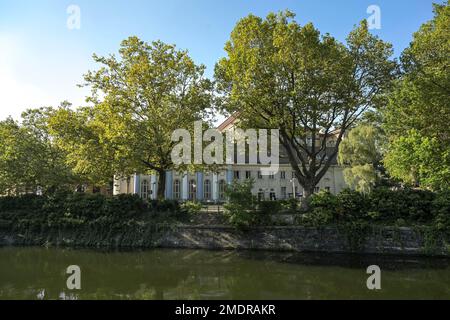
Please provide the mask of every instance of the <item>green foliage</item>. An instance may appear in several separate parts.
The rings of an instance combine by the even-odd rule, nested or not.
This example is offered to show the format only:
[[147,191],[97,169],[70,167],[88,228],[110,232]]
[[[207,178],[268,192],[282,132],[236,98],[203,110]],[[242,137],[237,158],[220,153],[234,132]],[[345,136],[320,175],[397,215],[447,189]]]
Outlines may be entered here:
[[253,180],[246,180],[242,182],[236,180],[226,188],[226,195],[228,202],[224,206],[225,210],[225,214],[228,218],[230,224],[238,228],[245,229],[257,223],[258,217],[256,210],[256,200],[251,192],[253,185]]
[[362,250],[367,238],[371,228],[368,222],[359,220],[352,221],[348,221],[343,224],[340,224],[339,227],[340,231],[346,235],[349,249],[356,252]]
[[280,201],[258,201],[257,205],[257,209],[260,214],[266,215],[270,215],[279,213],[282,209],[282,202]]
[[367,215],[369,206],[368,195],[349,189],[345,189],[337,195],[338,206],[336,210],[337,219],[346,221],[347,220],[352,220],[365,219]]
[[450,145],[442,144],[437,137],[428,137],[424,136],[415,129],[408,131],[406,136],[400,136],[392,141],[388,152],[385,157],[384,161],[391,175],[411,185],[417,186],[428,187],[437,190],[444,189],[450,187]]
[[340,164],[350,166],[344,169],[344,178],[348,185],[360,192],[367,193],[371,191],[376,184],[382,171],[380,167],[380,162],[382,158],[382,153],[380,140],[382,136],[381,130],[372,125],[365,124],[361,124],[350,131],[348,135],[342,142],[339,149],[338,160]]
[[112,55],[105,57],[94,55],[94,60],[102,66],[97,70],[88,72],[85,76],[86,85],[92,89],[92,93],[88,100],[94,103],[94,108],[82,108],[76,111],[64,109],[58,111],[51,124],[52,131],[62,148],[69,153],[69,158],[77,172],[85,174],[93,179],[98,179],[105,175],[127,176],[137,172],[155,172],[158,176],[158,199],[163,198],[165,189],[165,170],[176,169],[170,157],[174,144],[171,138],[174,130],[185,128],[193,131],[193,123],[206,117],[211,104],[211,82],[204,77],[205,66],[195,64],[186,51],[176,49],[175,45],[169,45],[159,41],[147,43],[135,37],[130,37],[121,43],[118,56]]
[[148,203],[152,211],[157,212],[176,212],[180,210],[180,205],[178,201],[177,200],[164,199],[160,200],[152,200]]
[[[259,128],[280,128],[281,141],[288,153],[290,163],[295,171],[296,177],[304,188],[306,197],[313,193],[314,187],[328,169],[336,157],[324,155],[335,155],[345,131],[356,121],[363,111],[374,107],[380,103],[382,95],[391,85],[391,80],[395,77],[396,63],[390,59],[392,47],[370,33],[365,20],[350,33],[344,45],[328,34],[322,35],[311,23],[301,26],[294,20],[294,13],[288,12],[270,13],[265,19],[252,15],[243,18],[236,25],[225,45],[226,56],[216,64],[215,75],[219,95],[217,103],[228,112],[239,112],[240,125],[244,127]],[[336,144],[327,146],[331,136],[322,132],[329,133],[337,128],[340,133],[333,136]]]
[[297,199],[293,198],[288,198],[290,199],[283,200],[279,200],[281,206],[281,210],[285,212],[286,213],[297,213],[300,203]]
[[66,188],[80,181],[73,173],[71,167],[66,163],[65,152],[57,146],[50,135],[47,125],[49,117],[53,114],[54,110],[50,108],[42,108],[38,109],[28,110],[21,115],[21,123],[15,121],[10,118],[0,122],[0,194],[15,195],[26,192],[36,192],[39,188],[44,192],[48,191],[52,192],[57,189]]
[[105,228],[117,231],[123,230],[126,226],[135,225],[143,225],[156,222],[174,222],[185,216],[185,212],[180,207],[178,202],[166,200],[148,203],[136,195],[121,195],[110,197],[97,194],[91,194],[59,192],[53,194],[41,196],[27,195],[16,197],[0,197],[0,219],[5,227],[8,221],[8,229],[22,232],[28,229],[38,230],[51,228],[57,230],[61,229],[98,228]]
[[410,45],[402,54],[403,75],[395,86],[384,114],[386,131],[389,139],[389,148],[384,162],[390,174],[409,184],[436,190],[447,189],[450,185],[450,130],[448,124],[450,120],[450,107],[449,103],[450,83],[450,75],[448,68],[450,61],[450,6],[448,2],[441,5],[434,5],[434,18],[426,23],[416,32]]
[[434,225],[438,230],[448,232],[446,233],[450,234],[450,190],[446,190],[437,194],[432,204],[432,213],[435,218],[434,221]]
[[303,216],[302,221],[303,224],[310,224],[314,226],[321,226],[329,224],[335,220],[336,214],[336,210],[338,206],[337,197],[329,192],[322,191],[311,196],[309,200],[309,205],[310,211]]
[[186,211],[189,215],[195,215],[201,212],[202,208],[202,204],[200,202],[192,201],[185,201],[181,206],[182,209]]
[[[447,201],[450,201],[449,193],[444,193],[436,194],[430,191],[411,189],[406,189],[392,190],[388,188],[377,188],[368,194],[365,194],[347,189],[336,195],[325,192],[321,192],[313,195],[309,202],[309,211],[306,215],[311,220],[316,219],[321,223],[330,223],[334,222],[341,223],[352,221],[367,221],[396,224],[400,220],[411,223],[431,223],[439,213],[441,215],[440,219],[444,221],[450,211]],[[316,218],[310,218],[315,215],[319,216]]]

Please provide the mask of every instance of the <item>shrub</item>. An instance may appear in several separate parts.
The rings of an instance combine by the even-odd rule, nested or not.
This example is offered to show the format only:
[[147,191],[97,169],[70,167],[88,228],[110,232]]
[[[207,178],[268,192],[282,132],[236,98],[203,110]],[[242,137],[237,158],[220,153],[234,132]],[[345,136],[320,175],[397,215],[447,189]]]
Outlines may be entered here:
[[337,208],[338,204],[337,197],[329,192],[325,191],[321,191],[318,193],[316,193],[311,196],[309,200],[309,207],[314,208],[316,208],[334,210]]
[[291,213],[296,213],[299,208],[299,204],[300,204],[298,200],[294,198],[290,198],[285,200],[280,200],[281,209],[284,211],[287,211]]
[[0,212],[10,211],[15,210],[33,210],[41,208],[45,200],[45,196],[40,196],[33,194],[27,194],[18,196],[13,197],[13,196],[0,197]]
[[365,194],[355,191],[349,189],[345,189],[340,193],[336,196],[337,204],[335,215],[338,220],[350,221],[367,218],[367,215],[369,207],[369,203],[368,198]]
[[450,190],[446,190],[441,192],[437,194],[432,204],[432,214],[434,217],[433,225],[439,230],[450,232]]
[[166,212],[170,212],[175,213],[179,211],[180,211],[180,205],[178,201],[176,200],[162,199],[164,200],[151,200],[150,203],[150,209],[155,212],[157,213]]
[[267,215],[276,214],[280,212],[282,208],[282,206],[281,202],[277,201],[258,201],[257,205],[258,211],[261,214]]
[[299,223],[303,225],[318,227],[324,226],[330,224],[333,220],[334,219],[332,210],[324,208],[314,208],[310,211],[302,215],[301,215]]
[[430,221],[433,216],[431,212],[431,205],[435,196],[431,191],[409,189],[391,190],[387,188],[377,188],[370,195],[370,200],[371,206],[370,211],[374,211],[379,213],[379,219],[389,221],[394,221],[397,219],[402,219],[414,221],[425,222]]
[[181,206],[181,209],[190,215],[195,215],[199,213],[202,209],[202,204],[198,202],[192,201],[186,201],[188,202],[184,202]]
[[337,197],[329,192],[323,191],[312,195],[309,200],[309,211],[302,216],[301,223],[309,225],[317,226],[329,224],[334,220],[338,205]]
[[226,195],[229,200],[224,206],[225,210],[225,214],[228,218],[230,224],[238,228],[244,229],[254,224],[256,224],[258,219],[255,206],[256,200],[251,191],[253,184],[253,180],[247,180],[241,183],[234,181],[232,185],[227,187],[226,191]]

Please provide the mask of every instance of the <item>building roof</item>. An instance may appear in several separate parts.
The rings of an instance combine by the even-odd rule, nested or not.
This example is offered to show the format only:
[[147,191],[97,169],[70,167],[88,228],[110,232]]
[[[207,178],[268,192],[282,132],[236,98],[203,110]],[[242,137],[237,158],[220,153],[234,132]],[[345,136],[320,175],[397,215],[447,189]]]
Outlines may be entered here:
[[239,112],[235,112],[220,124],[217,128],[221,132],[225,130],[229,127],[233,125],[237,119],[240,113]]

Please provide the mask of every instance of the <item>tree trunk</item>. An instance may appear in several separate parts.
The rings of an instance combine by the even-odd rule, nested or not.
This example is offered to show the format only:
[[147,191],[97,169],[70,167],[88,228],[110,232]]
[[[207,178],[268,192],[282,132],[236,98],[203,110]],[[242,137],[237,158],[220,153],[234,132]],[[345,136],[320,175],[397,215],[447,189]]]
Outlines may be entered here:
[[165,171],[163,170],[157,172],[158,176],[158,182],[157,195],[157,199],[160,200],[164,199],[165,197],[166,178]]
[[306,211],[307,210],[309,209],[309,199],[314,193],[315,185],[312,184],[310,185],[303,186],[304,190],[304,192],[301,204],[301,208]]

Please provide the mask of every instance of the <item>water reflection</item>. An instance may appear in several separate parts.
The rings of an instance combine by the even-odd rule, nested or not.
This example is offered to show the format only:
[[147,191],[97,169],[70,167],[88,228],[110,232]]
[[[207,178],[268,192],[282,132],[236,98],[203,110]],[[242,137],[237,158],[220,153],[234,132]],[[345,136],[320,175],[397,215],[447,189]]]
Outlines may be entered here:
[[[0,248],[0,299],[360,299],[375,298],[450,299],[450,263],[448,259],[434,259],[347,255],[328,255],[238,251],[169,250],[163,249],[135,252],[108,252],[85,250],[30,248],[8,248]],[[366,266],[377,263],[382,269],[382,291],[368,291],[365,284],[367,279]],[[80,265],[82,290],[67,290],[66,285],[66,268],[70,265]]]

